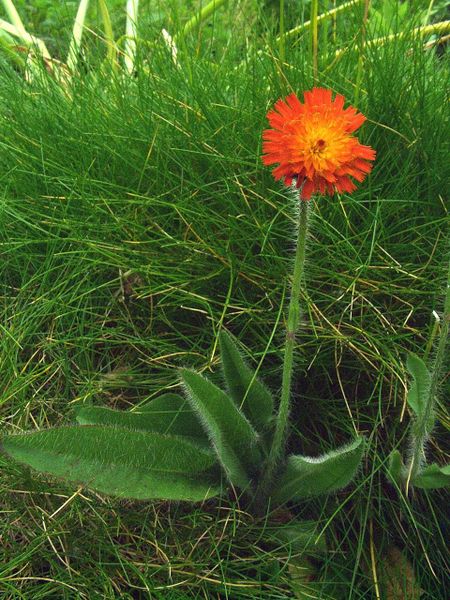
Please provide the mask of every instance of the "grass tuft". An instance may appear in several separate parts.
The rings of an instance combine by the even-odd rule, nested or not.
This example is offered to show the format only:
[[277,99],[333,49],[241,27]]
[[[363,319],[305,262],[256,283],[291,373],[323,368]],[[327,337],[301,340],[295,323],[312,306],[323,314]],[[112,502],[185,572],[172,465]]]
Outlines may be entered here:
[[[2,429],[13,432],[73,422],[75,409],[86,403],[128,410],[161,393],[179,389],[177,370],[181,366],[210,371],[218,383],[218,332],[223,325],[236,335],[258,364],[266,384],[278,396],[283,333],[280,305],[291,260],[293,215],[282,190],[261,163],[261,135],[268,107],[280,96],[312,87],[313,77],[307,30],[285,44],[285,63],[281,68],[272,34],[264,33],[271,45],[258,54],[254,30],[246,29],[245,9],[237,7],[237,40],[224,15],[185,37],[175,66],[163,40],[138,48],[134,78],[99,69],[94,49],[74,83],[72,99],[55,83],[25,83],[22,74],[2,61],[0,74],[0,364],[1,375],[0,418]],[[408,414],[405,408],[407,352],[424,353],[433,325],[432,311],[441,309],[448,254],[448,212],[443,196],[448,178],[446,100],[448,70],[435,49],[423,50],[423,39],[406,36],[364,48],[363,69],[358,76],[358,53],[353,41],[360,31],[361,9],[357,6],[337,19],[337,38],[319,58],[318,82],[353,100],[358,77],[358,108],[369,117],[361,135],[378,152],[374,171],[357,193],[317,203],[309,240],[308,281],[296,358],[292,450],[315,456],[350,440],[356,429],[370,440],[370,449],[356,487],[341,495],[295,507],[296,516],[316,520],[327,539],[329,553],[313,564],[321,577],[317,598],[375,599],[380,566],[393,545],[405,553],[426,599],[445,598],[444,494],[421,492],[408,501],[388,485],[384,471],[392,448],[405,449]],[[305,555],[267,539],[264,523],[253,521],[230,499],[198,506],[118,502],[32,474],[0,456],[0,587],[2,598],[244,598],[296,598],[292,564],[301,565]],[[442,408],[428,457],[442,464],[445,454]],[[402,29],[418,25],[412,17]]]

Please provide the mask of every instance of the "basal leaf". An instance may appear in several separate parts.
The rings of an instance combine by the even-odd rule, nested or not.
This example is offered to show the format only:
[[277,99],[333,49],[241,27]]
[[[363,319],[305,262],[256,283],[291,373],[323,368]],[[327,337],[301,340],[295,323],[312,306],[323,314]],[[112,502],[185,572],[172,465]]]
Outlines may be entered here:
[[187,392],[187,396],[193,408],[198,415],[207,433],[221,463],[231,483],[242,488],[248,487],[259,466],[261,458],[257,447],[258,437],[256,432],[246,418],[233,401],[219,388],[199,374],[183,368],[181,374]]
[[269,424],[273,415],[274,405],[272,396],[268,389],[256,378],[253,370],[249,368],[243,359],[233,337],[228,333],[221,331],[219,338],[222,366],[229,394],[257,430],[261,432],[265,430]]
[[423,360],[411,352],[408,356],[406,365],[408,370],[412,377],[410,388],[408,392],[407,399],[408,404],[417,416],[420,417],[424,414],[427,402],[429,402],[430,374]]
[[441,467],[434,463],[423,468],[414,478],[412,482],[413,486],[423,489],[437,489],[446,487],[450,485],[450,465],[448,465]]
[[387,473],[390,480],[399,486],[403,484],[404,480],[405,470],[401,454],[398,450],[391,451],[388,464]]
[[9,456],[39,471],[59,477],[114,496],[139,499],[159,499],[200,501],[220,493],[220,485],[217,473],[217,463],[214,453],[179,437],[107,426],[70,426],[4,437],[0,446]]
[[292,552],[296,553],[321,554],[325,553],[327,549],[325,535],[321,532],[317,521],[291,521],[290,523],[284,524],[272,524],[265,528],[265,534],[268,538],[273,539],[289,547]]
[[360,437],[349,444],[337,450],[330,452],[319,458],[312,458],[299,455],[293,455],[288,458],[287,466],[272,495],[272,499],[276,504],[281,504],[290,500],[297,500],[332,492],[342,488],[349,484],[354,477],[362,458],[364,450],[364,439]]
[[130,429],[137,430],[157,432],[165,434],[179,435],[192,438],[201,443],[207,443],[208,441],[199,420],[191,408],[188,401],[180,395],[168,393],[155,398],[135,411],[119,411],[103,407],[85,406],[79,409],[76,416],[77,421],[83,425],[90,424],[113,425]]

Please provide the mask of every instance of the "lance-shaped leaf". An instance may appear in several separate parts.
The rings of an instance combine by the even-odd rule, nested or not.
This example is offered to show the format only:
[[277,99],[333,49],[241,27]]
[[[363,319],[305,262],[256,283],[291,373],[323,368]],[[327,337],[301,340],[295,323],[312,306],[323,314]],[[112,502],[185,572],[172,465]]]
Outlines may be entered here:
[[70,426],[5,437],[0,446],[11,457],[39,471],[78,483],[103,493],[121,497],[139,499],[159,499],[200,501],[220,493],[217,460],[213,452],[200,447],[180,437],[140,431],[133,431],[110,426],[95,426]]
[[217,454],[218,459],[232,484],[242,488],[248,487],[252,478],[258,469],[261,458],[257,447],[258,435],[244,415],[230,398],[219,388],[199,374],[183,368],[181,374],[187,393],[189,401],[199,417]]
[[243,359],[233,338],[230,334],[222,331],[219,337],[222,366],[226,383],[231,397],[258,431],[264,431],[270,423],[273,414],[274,404],[272,396],[268,389],[256,378],[253,370],[249,368]]
[[413,353],[409,353],[406,364],[409,372],[413,378],[408,392],[407,399],[408,404],[417,416],[420,417],[424,414],[429,395],[431,376],[423,360]]
[[387,469],[387,473],[390,480],[394,483],[400,487],[404,483],[405,479],[405,467],[400,452],[397,450],[393,450],[390,455]]
[[446,487],[450,485],[450,465],[448,465],[441,467],[434,463],[423,468],[414,478],[412,482],[413,486],[423,489],[436,489]]
[[287,466],[272,495],[272,500],[277,504],[281,504],[291,500],[298,500],[335,491],[348,485],[354,477],[356,473],[364,452],[364,439],[360,437],[347,445],[317,458],[306,457],[299,455],[291,455],[288,459]]
[[103,407],[85,406],[79,409],[76,416],[77,421],[83,425],[91,424],[114,425],[130,429],[157,432],[167,434],[179,435],[192,438],[199,443],[207,443],[208,439],[197,417],[191,408],[187,400],[180,395],[168,393],[155,398],[135,411],[119,411]]

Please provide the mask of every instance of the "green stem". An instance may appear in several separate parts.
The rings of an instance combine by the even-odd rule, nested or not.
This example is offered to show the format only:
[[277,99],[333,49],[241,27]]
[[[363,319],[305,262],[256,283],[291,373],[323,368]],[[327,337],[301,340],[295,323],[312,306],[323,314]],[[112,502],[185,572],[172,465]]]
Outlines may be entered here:
[[109,11],[105,0],[98,0],[98,6],[102,17],[103,23],[104,35],[107,51],[107,59],[113,71],[117,71],[117,51],[112,24]]
[[356,107],[358,104],[360,91],[362,83],[364,62],[364,53],[366,41],[367,25],[370,4],[370,0],[365,0],[364,11],[362,22],[360,42],[360,51],[358,59],[356,79],[355,89],[354,100]]
[[[334,20],[336,20],[338,14],[352,8],[357,4],[358,4],[365,0],[349,0],[349,1],[320,15],[318,15],[317,20],[318,24],[325,20],[332,18]],[[286,40],[287,40],[293,37],[296,37],[312,26],[311,19],[285,32],[284,36]],[[280,41],[280,35],[274,40],[278,42]],[[257,54],[260,54],[264,52],[264,50],[259,50]]]
[[262,481],[261,488],[263,498],[269,495],[275,471],[279,464],[285,443],[289,416],[291,384],[294,358],[295,335],[299,325],[300,317],[300,309],[299,300],[304,267],[309,207],[310,201],[299,200],[299,216],[295,260],[290,299],[288,311],[284,356],[281,397],[273,440]]
[[313,75],[314,85],[317,85],[318,81],[318,0],[312,0],[311,5],[311,48],[313,71]]
[[81,0],[77,12],[74,23],[73,30],[68,53],[67,62],[66,60],[67,67],[70,73],[74,73],[77,67],[79,56],[83,32],[87,13],[89,6],[90,0]]
[[218,10],[228,0],[212,0],[205,6],[188,21],[185,25],[182,31],[178,33],[173,36],[173,41],[176,42],[180,37],[184,37],[194,29],[201,23],[208,18]]
[[139,0],[127,0],[126,11],[126,26],[124,50],[124,65],[127,72],[131,75],[135,72],[135,67],[137,44],[136,42],[137,38],[137,28],[139,12]]
[[284,0],[280,0],[279,5],[279,54],[281,63],[284,63],[285,59],[285,5]]
[[420,472],[425,456],[425,446],[430,433],[430,426],[429,424],[435,409],[435,404],[444,358],[446,356],[445,351],[449,333],[450,321],[450,260],[449,262],[446,287],[446,294],[444,304],[444,309],[441,328],[434,363],[431,372],[431,378],[428,399],[423,416],[414,424],[412,431],[413,445],[413,451],[410,463],[408,480],[414,481],[414,477]]
[[21,34],[26,34],[26,30],[17,10],[12,0],[2,0],[3,5],[5,10],[10,18],[11,22],[17,29]]

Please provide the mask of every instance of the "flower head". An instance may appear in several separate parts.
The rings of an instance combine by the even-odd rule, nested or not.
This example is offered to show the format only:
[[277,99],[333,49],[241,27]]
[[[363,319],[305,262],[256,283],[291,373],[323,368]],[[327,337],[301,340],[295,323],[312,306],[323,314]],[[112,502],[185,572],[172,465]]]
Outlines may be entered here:
[[314,192],[331,195],[337,192],[351,192],[357,188],[351,178],[361,182],[372,169],[371,161],[375,159],[376,152],[369,146],[362,145],[352,134],[367,119],[353,107],[344,108],[345,98],[338,93],[332,101],[332,91],[322,88],[315,88],[304,93],[304,104],[293,92],[284,100],[278,100],[273,109],[267,115],[271,128],[263,131],[263,163],[267,165],[278,164],[272,171],[276,180],[282,179],[289,187],[294,181],[297,188],[301,188],[300,197],[307,201]]

